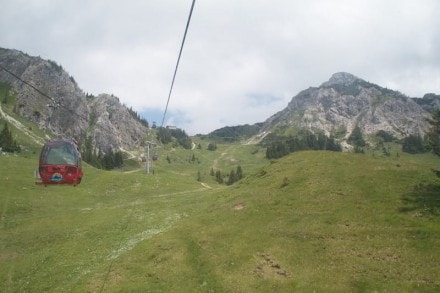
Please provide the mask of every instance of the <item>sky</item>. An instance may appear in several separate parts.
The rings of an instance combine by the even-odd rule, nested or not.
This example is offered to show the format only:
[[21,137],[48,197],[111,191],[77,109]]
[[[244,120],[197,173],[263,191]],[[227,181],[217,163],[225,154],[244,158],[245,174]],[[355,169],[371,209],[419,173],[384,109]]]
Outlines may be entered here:
[[[182,128],[189,134],[205,134],[222,127],[262,122],[287,106],[288,102],[302,90],[320,85],[329,79],[333,73],[344,71],[370,82],[398,91],[411,97],[421,97],[426,93],[440,93],[440,1],[436,0],[240,0],[196,0],[192,16],[164,123]],[[152,124],[161,125],[192,0],[0,0],[0,47],[19,50],[30,55],[52,60],[61,65],[86,93],[97,95],[102,93],[113,94],[124,104],[134,109]]]

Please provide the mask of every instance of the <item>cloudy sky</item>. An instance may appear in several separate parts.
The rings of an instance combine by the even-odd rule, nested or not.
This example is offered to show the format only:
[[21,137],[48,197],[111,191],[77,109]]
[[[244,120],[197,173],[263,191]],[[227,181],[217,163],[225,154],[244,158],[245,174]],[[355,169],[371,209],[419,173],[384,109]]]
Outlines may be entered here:
[[[291,98],[304,89],[326,82],[333,73],[341,71],[349,72],[363,79],[401,92],[412,97],[420,97],[429,92],[440,94],[440,0],[264,0],[197,0],[194,9],[179,68],[165,121],[165,125],[175,125],[186,130],[188,134],[207,133],[220,127],[260,122],[286,107]],[[0,0],[0,47],[17,49],[31,55],[55,61],[71,74],[85,92],[95,94],[105,93],[117,95],[123,103],[132,107],[149,121],[161,124],[182,39],[192,0]]]

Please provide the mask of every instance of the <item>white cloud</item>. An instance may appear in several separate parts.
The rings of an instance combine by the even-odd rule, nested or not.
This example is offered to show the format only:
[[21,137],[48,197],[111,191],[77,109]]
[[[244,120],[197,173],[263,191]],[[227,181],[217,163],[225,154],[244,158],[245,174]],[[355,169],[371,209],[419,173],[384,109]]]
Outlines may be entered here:
[[[440,92],[440,2],[435,0],[395,0],[391,1],[337,0],[290,1],[226,0],[222,1],[197,1],[195,7],[167,115],[167,123],[174,123],[192,133],[205,133],[221,126],[260,122],[282,109],[294,95],[310,86],[317,86],[328,79],[334,72],[347,71],[367,80],[402,92],[410,96],[421,96],[427,92]],[[55,1],[2,0],[2,16],[0,20],[0,46],[19,50],[58,62],[69,72],[86,92],[97,94],[104,92],[117,95],[121,101],[141,112],[156,113],[164,110],[191,2],[187,1],[122,1]],[[145,117],[151,122],[155,118]]]

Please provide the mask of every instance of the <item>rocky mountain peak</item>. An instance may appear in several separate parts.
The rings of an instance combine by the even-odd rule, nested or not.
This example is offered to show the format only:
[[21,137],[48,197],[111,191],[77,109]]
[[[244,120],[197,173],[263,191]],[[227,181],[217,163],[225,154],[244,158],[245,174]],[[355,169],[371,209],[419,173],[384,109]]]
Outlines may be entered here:
[[339,73],[334,73],[329,80],[321,85],[322,86],[341,85],[349,85],[360,79],[352,74],[345,72],[337,72]]
[[355,128],[360,128],[367,141],[380,131],[384,131],[398,139],[413,135],[424,135],[429,127],[426,118],[430,113],[418,104],[426,103],[426,109],[433,107],[437,100],[435,95],[430,95],[423,99],[414,100],[398,92],[365,81],[349,73],[339,72],[332,75],[330,79],[319,87],[312,87],[301,92],[293,98],[285,109],[275,114],[265,121],[261,130],[262,134],[274,133],[278,135],[289,135],[295,131],[305,129],[314,133],[321,132],[328,136],[332,135],[342,141],[346,141]]

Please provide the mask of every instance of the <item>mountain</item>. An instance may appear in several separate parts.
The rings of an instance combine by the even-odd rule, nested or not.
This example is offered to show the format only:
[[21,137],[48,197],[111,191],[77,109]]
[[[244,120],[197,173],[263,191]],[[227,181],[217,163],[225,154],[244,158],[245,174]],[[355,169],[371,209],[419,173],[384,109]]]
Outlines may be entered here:
[[15,97],[14,111],[23,117],[36,123],[41,129],[45,129],[57,137],[74,138],[81,142],[85,141],[86,137],[91,137],[93,145],[104,152],[111,150],[129,149],[141,144],[142,140],[150,130],[134,111],[121,104],[118,98],[112,95],[102,94],[96,97],[85,94],[73,78],[64,70],[62,66],[53,61],[31,56],[19,51],[0,48],[0,82],[11,84]]
[[249,126],[249,124],[244,125],[232,126],[228,126],[215,130],[207,135],[202,137],[214,139],[219,139],[225,141],[231,141],[229,142],[236,141],[242,139],[247,139],[259,133],[260,130],[263,124],[261,123],[257,123]]
[[414,101],[424,109],[427,111],[432,113],[435,109],[440,108],[440,95],[432,94],[434,93],[424,94],[423,98],[419,99],[414,99]]
[[311,87],[302,91],[291,100],[286,108],[273,115],[264,122],[259,134],[260,139],[271,133],[282,136],[293,135],[300,130],[305,129],[314,132],[323,132],[328,136],[332,135],[342,141],[346,141],[355,128],[359,127],[368,142],[370,136],[382,130],[397,138],[403,138],[412,135],[424,135],[429,127],[426,118],[439,102],[439,96],[430,94],[422,99],[416,99],[410,98],[398,92],[365,81],[349,73],[340,72],[332,75],[330,79],[317,87]]

